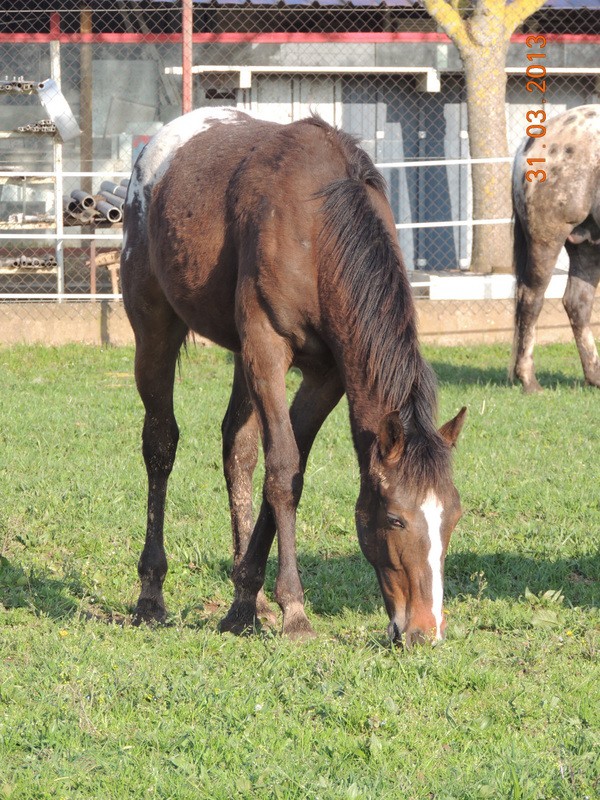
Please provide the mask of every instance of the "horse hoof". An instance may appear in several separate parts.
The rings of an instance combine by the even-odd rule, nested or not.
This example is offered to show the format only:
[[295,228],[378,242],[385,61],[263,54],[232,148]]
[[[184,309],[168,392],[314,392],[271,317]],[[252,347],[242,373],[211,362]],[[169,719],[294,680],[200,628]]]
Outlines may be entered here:
[[536,380],[530,382],[527,384],[523,384],[523,394],[529,395],[543,392],[544,391],[541,385]]
[[256,607],[256,617],[260,620],[262,624],[271,627],[277,627],[278,623],[277,616],[268,602],[262,590],[261,590],[257,596]]
[[139,598],[132,620],[132,625],[138,626],[143,623],[152,624],[160,624],[165,622],[167,616],[167,612],[164,604],[156,600],[145,598]]
[[254,632],[257,621],[257,604],[250,601],[234,601],[227,614],[221,621],[219,625],[219,631],[222,633],[228,632],[237,635],[244,635]]
[[315,632],[306,616],[297,614],[290,618],[284,619],[282,635],[293,641],[306,641],[315,638],[317,634]]

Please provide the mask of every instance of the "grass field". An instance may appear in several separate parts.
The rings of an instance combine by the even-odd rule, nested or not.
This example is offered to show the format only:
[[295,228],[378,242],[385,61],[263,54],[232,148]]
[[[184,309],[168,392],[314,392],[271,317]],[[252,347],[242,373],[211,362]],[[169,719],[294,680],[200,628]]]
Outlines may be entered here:
[[[465,507],[446,562],[447,641],[404,652],[385,640],[386,618],[374,573],[359,551],[352,517],[359,481],[343,403],[327,421],[311,457],[299,518],[299,556],[310,617],[319,637],[301,646],[267,633],[243,639],[217,634],[217,623],[231,599],[229,519],[220,461],[220,421],[227,402],[231,359],[217,349],[189,349],[176,388],[177,415],[182,434],[168,500],[166,532],[170,569],[164,589],[171,616],[164,628],[132,628],[128,616],[137,596],[136,565],[144,537],[145,475],[140,449],[142,409],[132,380],[132,350],[12,348],[0,352],[0,798],[110,800],[146,798],[299,798],[501,799],[598,798],[600,791],[599,557],[600,541],[600,391],[584,388],[574,346],[538,347],[538,372],[547,392],[528,398],[506,383],[507,347],[427,349],[440,381],[440,422],[467,404],[469,417],[456,453],[455,476]],[[266,592],[272,590],[275,564],[271,558]]]

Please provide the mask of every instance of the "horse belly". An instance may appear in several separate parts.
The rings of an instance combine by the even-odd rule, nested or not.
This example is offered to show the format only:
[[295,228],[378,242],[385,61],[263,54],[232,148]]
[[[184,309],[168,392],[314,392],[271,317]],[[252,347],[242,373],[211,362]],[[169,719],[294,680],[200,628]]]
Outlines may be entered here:
[[160,280],[166,296],[174,310],[192,331],[231,351],[238,352],[240,348],[240,342],[235,321],[235,290],[237,279],[237,271],[233,262],[223,263],[223,259],[201,251],[190,254],[180,262],[181,252],[171,263],[171,268],[163,271]]

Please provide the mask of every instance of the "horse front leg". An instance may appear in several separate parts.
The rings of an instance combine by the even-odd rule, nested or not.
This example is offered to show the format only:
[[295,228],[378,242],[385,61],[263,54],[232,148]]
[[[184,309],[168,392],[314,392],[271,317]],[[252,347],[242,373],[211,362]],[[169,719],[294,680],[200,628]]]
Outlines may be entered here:
[[[294,496],[296,509],[300,500],[307,462],[315,438],[325,420],[340,400],[344,392],[343,384],[337,368],[333,365],[321,373],[304,375],[304,379],[294,399],[290,412],[292,426],[300,458],[300,479],[297,485],[297,491]],[[284,612],[282,633],[291,638],[303,638],[307,635],[313,635],[310,625],[305,629],[302,617],[296,617],[293,607],[286,614],[285,601],[287,594],[286,577],[281,568],[280,560],[280,569],[277,579],[275,595]],[[282,547],[281,539],[279,539],[280,559]],[[302,606],[302,616],[304,611]]]
[[515,323],[514,346],[513,350],[514,366],[512,372],[521,382],[525,393],[541,392],[542,388],[536,377],[533,356],[535,341],[535,328],[544,300],[544,295],[557,259],[564,242],[564,239],[550,243],[531,242],[529,248],[526,278],[518,283],[516,289]]
[[[318,373],[306,374],[291,406],[290,417],[300,459],[300,477],[304,475],[306,465],[313,442],[324,421],[343,395],[343,385],[336,368],[332,366]],[[263,584],[268,555],[276,532],[276,524],[273,512],[265,491],[261,508],[248,548],[240,567],[239,576],[250,574],[258,586]],[[296,617],[291,613],[286,614],[284,610],[283,634],[295,639],[312,635],[312,627],[307,630],[304,621],[299,625]],[[221,624],[221,630],[234,630],[238,625],[237,613],[239,609],[234,601],[233,608]],[[286,591],[284,574],[278,576],[276,594],[279,603],[284,602]],[[300,499],[302,481],[297,485],[299,490],[294,499],[296,507]]]
[[134,614],[133,623],[138,625],[142,622],[162,622],[166,617],[166,609],[162,589],[167,567],[163,533],[165,505],[168,479],[174,463],[179,435],[173,408],[173,388],[177,356],[188,329],[177,319],[169,329],[161,331],[157,325],[152,334],[137,338],[135,365],[135,373],[138,390],[145,407],[145,417],[142,436],[142,450],[148,477],[147,521],[145,543],[138,564],[138,572],[141,583],[141,590]]
[[[236,354],[232,391],[228,407],[222,424],[223,466],[229,501],[233,538],[233,569],[237,569],[247,549],[254,525],[252,501],[252,481],[257,462],[259,430],[257,417],[249,394],[241,358]],[[276,625],[277,619],[261,588],[256,598],[256,616],[270,625]]]
[[[256,300],[251,295],[241,306],[245,317],[240,322],[242,329],[242,356],[247,384],[260,424],[265,461],[263,496],[271,511],[278,537],[279,553],[279,566],[275,595],[284,615],[284,624],[293,616],[297,634],[312,635],[312,629],[304,611],[303,592],[296,560],[295,536],[296,508],[301,490],[300,457],[292,428],[286,395],[285,376],[291,363],[291,352],[287,341],[274,331],[266,315]],[[257,613],[256,606],[257,596],[264,582],[264,569],[270,545],[263,540],[260,544],[263,549],[261,561],[256,558],[256,547],[247,552],[233,571],[234,601],[227,615],[221,624],[221,630],[242,633],[254,625]]]
[[580,357],[586,381],[589,385],[600,387],[600,360],[590,322],[595,293],[600,279],[600,248],[587,242],[577,245],[567,242],[566,246],[570,261],[569,276],[563,300],[563,304],[569,318]]

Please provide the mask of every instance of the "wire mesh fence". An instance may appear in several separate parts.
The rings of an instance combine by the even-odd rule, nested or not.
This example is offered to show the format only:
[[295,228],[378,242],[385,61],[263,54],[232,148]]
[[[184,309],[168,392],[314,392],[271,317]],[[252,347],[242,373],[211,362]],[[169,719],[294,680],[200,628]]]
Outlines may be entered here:
[[[123,194],[132,165],[147,141],[160,127],[186,110],[202,106],[234,106],[283,123],[314,112],[357,136],[386,177],[401,246],[417,295],[428,296],[433,275],[510,271],[510,162],[520,141],[542,129],[533,127],[570,107],[600,101],[600,3],[596,0],[479,0],[470,6],[444,1],[319,0],[318,4],[291,0],[278,2],[109,0],[0,2],[0,301],[118,298]],[[455,281],[447,292],[466,297]],[[438,279],[437,296],[445,296]]]

